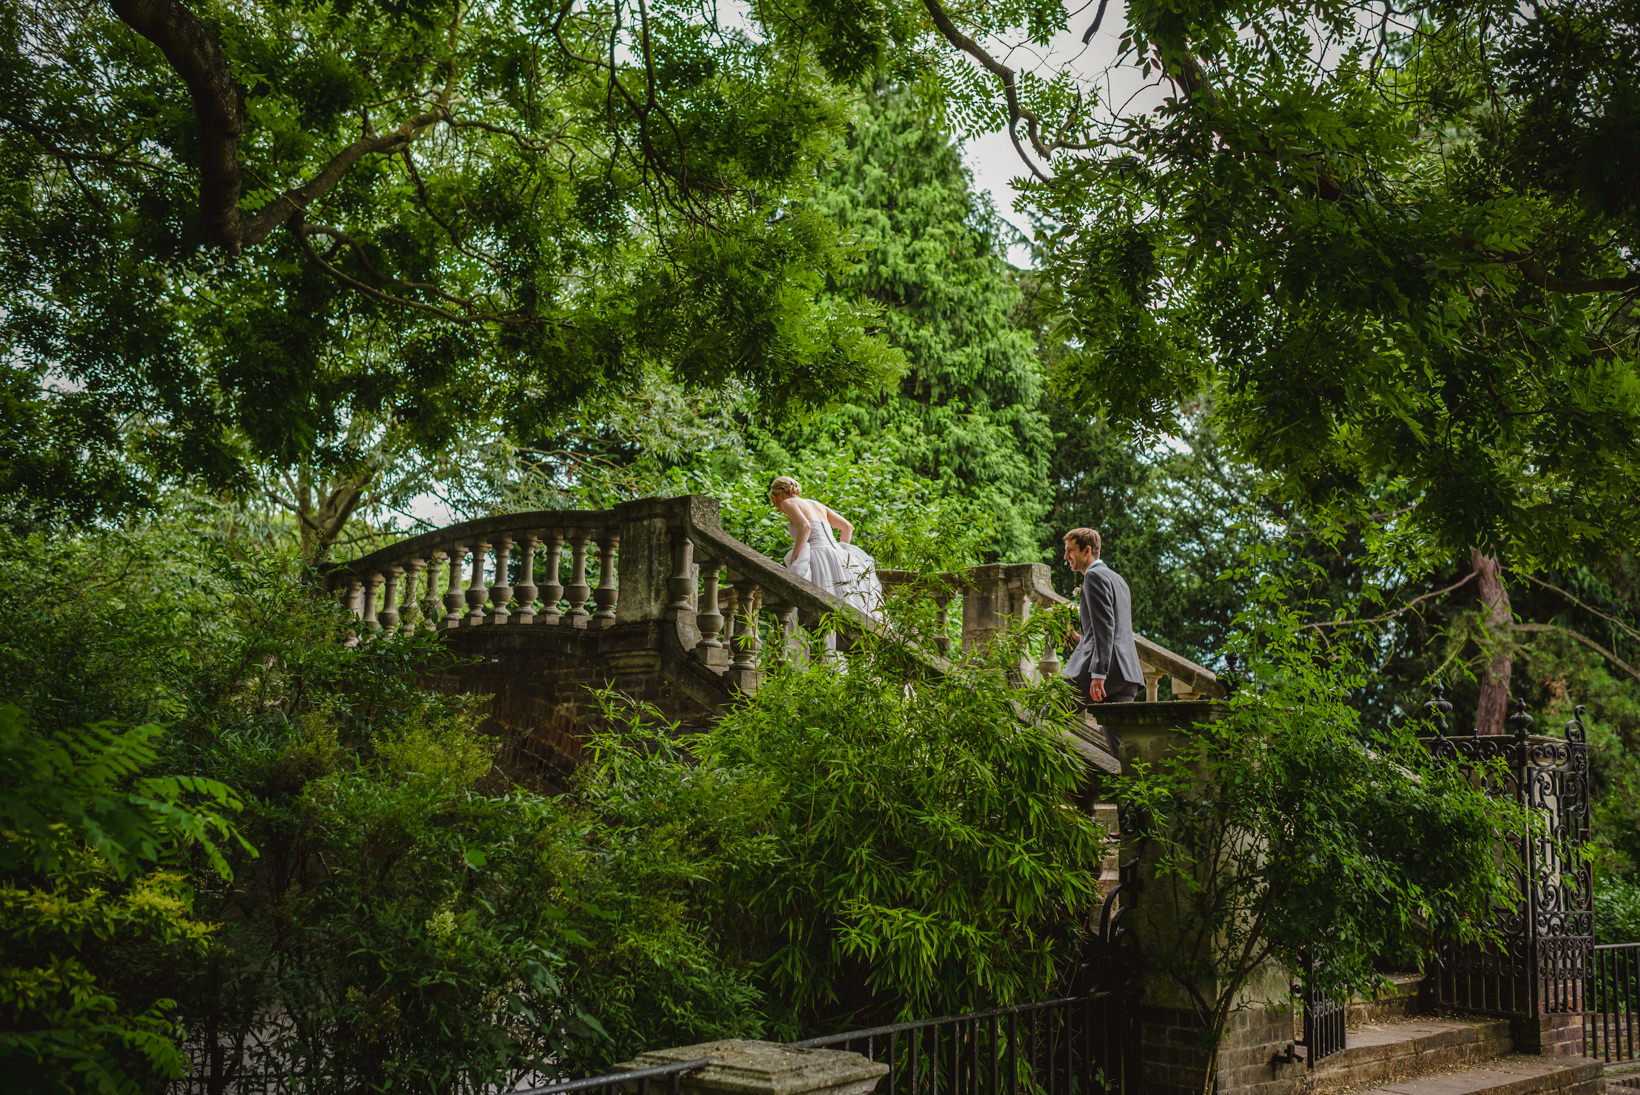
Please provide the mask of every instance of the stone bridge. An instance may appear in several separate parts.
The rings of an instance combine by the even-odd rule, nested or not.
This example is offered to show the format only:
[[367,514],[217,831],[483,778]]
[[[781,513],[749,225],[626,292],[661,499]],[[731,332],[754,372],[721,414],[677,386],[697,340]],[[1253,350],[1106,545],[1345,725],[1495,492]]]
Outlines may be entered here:
[[[442,689],[486,695],[488,723],[509,743],[502,763],[515,774],[533,773],[545,784],[560,786],[581,755],[580,731],[595,713],[589,688],[609,686],[648,702],[686,726],[708,724],[741,694],[757,689],[771,647],[799,655],[824,616],[831,618],[839,645],[885,627],[722,531],[716,499],[695,495],[628,502],[605,511],[540,511],[491,517],[429,532],[326,570],[323,580],[368,629],[379,634],[437,632],[457,657],[430,683]],[[889,593],[914,583],[931,593],[944,624],[948,613],[960,612],[960,644],[970,650],[1039,610],[1066,602],[1052,590],[1046,564],[984,565],[926,580],[912,572],[882,571]],[[1158,702],[1164,677],[1173,700],[1211,699],[1223,693],[1214,673],[1140,636],[1138,643],[1149,703]],[[1099,768],[1115,768],[1098,724],[1086,718],[1087,733],[1072,744]],[[1031,680],[1059,673],[1059,652],[1048,645],[1036,661],[1021,660],[1020,677]],[[940,673],[942,658],[929,656],[927,672]]]

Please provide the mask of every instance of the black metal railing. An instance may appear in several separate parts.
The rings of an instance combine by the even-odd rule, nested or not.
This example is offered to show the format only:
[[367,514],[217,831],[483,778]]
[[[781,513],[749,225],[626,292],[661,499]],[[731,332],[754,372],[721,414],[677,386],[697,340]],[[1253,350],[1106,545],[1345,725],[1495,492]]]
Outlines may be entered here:
[[1305,977],[1301,982],[1295,982],[1292,987],[1293,994],[1299,1001],[1302,1020],[1302,1033],[1299,1045],[1303,1047],[1307,1066],[1313,1068],[1317,1063],[1342,1051],[1346,1046],[1346,1024],[1347,1000],[1333,996],[1322,990],[1308,986],[1315,966],[1315,957],[1307,955],[1303,961]]
[[1098,991],[1080,996],[834,1034],[793,1043],[797,1047],[846,1049],[888,1065],[890,1070],[877,1089],[877,1095],[1113,1095],[1137,1091],[1137,1010],[1129,993]]
[[1640,941],[1620,944],[1594,945],[1588,992],[1588,1010],[1584,1012],[1585,1053],[1608,1062],[1640,1060]]
[[712,1058],[701,1058],[639,1069],[626,1070],[517,1091],[512,1095],[568,1095],[572,1093],[591,1092],[601,1095],[651,1095],[652,1087],[659,1088],[655,1081],[665,1081],[666,1095],[679,1095],[683,1076],[698,1071],[711,1063]]

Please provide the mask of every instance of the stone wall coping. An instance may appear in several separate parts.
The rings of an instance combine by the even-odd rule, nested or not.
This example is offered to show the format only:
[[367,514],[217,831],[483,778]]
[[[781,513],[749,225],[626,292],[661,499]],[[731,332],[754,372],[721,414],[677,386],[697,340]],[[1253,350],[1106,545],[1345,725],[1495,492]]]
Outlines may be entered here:
[[649,1051],[615,1068],[641,1069],[707,1058],[712,1060],[700,1070],[683,1076],[680,1084],[685,1091],[730,1093],[734,1095],[867,1095],[889,1071],[889,1066],[853,1052],[832,1049],[802,1048],[748,1039],[730,1039],[721,1041]]

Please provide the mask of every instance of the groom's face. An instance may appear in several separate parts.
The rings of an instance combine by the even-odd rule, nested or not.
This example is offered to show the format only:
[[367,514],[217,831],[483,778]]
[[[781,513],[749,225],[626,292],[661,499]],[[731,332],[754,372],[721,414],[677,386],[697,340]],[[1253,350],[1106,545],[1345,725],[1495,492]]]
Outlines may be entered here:
[[1093,551],[1091,547],[1081,547],[1074,541],[1067,538],[1063,541],[1064,551],[1064,558],[1074,572],[1080,574],[1086,571],[1093,558]]

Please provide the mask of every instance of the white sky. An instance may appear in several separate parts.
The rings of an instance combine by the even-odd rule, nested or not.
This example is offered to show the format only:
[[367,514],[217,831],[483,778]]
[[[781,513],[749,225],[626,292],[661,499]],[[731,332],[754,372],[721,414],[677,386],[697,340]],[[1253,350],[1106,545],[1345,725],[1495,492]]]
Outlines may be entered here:
[[[1097,0],[1063,0],[1067,15],[1067,30],[1056,36],[1046,50],[993,40],[987,45],[993,56],[1019,71],[1031,71],[1047,77],[1066,69],[1079,76],[1088,90],[1099,93],[1107,106],[1143,107],[1149,99],[1160,96],[1147,91],[1137,69],[1127,66],[1115,71],[1113,83],[1099,86],[1089,82],[1105,76],[1125,28],[1126,0],[1109,0],[1098,34],[1085,47],[1080,39],[1091,24],[1098,6]],[[1013,208],[1018,194],[1012,180],[1029,174],[1005,131],[997,131],[968,137],[964,143],[964,157],[973,175],[976,190],[989,192],[999,214],[1028,237],[1030,223]],[[1019,267],[1030,266],[1030,249],[1022,243],[1010,249],[1009,260]]]

